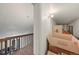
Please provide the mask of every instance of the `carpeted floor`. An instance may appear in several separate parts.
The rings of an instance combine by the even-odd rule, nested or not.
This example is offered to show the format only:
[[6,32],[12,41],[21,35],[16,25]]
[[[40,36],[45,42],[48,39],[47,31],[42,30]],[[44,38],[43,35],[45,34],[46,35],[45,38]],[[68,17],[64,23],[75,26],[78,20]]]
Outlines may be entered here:
[[48,51],[47,55],[58,55],[50,51]]
[[16,51],[16,52],[13,53],[13,55],[33,55],[33,46],[30,44],[26,46],[27,47],[21,48],[21,49]]

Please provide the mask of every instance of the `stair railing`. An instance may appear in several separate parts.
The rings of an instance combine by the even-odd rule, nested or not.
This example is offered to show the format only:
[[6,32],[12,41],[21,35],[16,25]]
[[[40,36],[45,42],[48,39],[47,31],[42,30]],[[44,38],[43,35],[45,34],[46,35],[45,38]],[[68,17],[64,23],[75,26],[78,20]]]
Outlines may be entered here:
[[8,37],[1,39],[0,40],[0,55],[10,55],[14,53],[12,52],[14,52],[28,45],[28,44],[32,44],[33,46],[33,33],[29,34],[20,35],[16,36]]

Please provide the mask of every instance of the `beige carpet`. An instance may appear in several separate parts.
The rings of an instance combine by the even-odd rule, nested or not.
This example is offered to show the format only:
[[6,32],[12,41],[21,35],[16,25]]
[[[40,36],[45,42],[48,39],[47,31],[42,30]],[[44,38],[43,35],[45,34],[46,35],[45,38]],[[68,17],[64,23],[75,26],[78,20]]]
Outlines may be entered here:
[[48,51],[47,55],[58,55],[50,51]]
[[33,55],[33,46],[29,44],[30,45],[25,46],[27,47],[21,48],[21,49],[16,51],[16,52],[13,53],[13,55]]

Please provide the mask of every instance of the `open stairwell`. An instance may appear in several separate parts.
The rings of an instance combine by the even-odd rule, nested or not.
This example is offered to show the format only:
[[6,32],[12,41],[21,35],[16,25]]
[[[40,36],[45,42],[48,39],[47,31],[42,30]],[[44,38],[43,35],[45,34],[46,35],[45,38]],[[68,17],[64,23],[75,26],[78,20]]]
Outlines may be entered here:
[[29,34],[19,35],[18,36],[8,37],[1,39],[0,40],[0,55],[32,55],[33,53],[33,33]]

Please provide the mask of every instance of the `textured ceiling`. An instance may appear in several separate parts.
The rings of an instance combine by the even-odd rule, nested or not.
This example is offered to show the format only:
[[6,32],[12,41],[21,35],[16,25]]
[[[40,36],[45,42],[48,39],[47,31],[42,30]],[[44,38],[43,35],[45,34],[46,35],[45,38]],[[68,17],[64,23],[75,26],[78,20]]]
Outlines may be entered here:
[[52,8],[57,10],[58,11],[54,13],[53,21],[54,20],[55,20],[57,24],[67,24],[78,19],[79,19],[79,4],[75,3],[54,3],[56,4],[51,4]]
[[14,4],[10,3],[12,4],[4,3],[5,4],[1,3],[0,6],[0,36],[3,35],[3,36],[8,35],[12,35],[17,34],[15,35],[19,34],[31,32],[33,32],[33,8],[32,4],[21,4],[23,3],[19,4],[21,3]]

